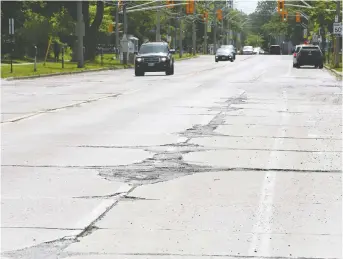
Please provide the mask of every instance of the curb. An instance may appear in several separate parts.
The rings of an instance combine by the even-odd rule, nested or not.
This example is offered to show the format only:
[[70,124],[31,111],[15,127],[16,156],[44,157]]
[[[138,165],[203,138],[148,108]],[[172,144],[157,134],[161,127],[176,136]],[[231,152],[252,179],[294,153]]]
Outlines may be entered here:
[[342,72],[339,72],[333,69],[332,69],[326,65],[324,65],[325,68],[333,73],[337,76],[342,77],[343,76]]
[[183,58],[175,60],[176,62],[179,61],[193,59],[201,57],[199,56],[194,56],[196,57],[191,57]]
[[4,78],[1,80],[11,81],[18,80],[33,79],[47,77],[59,76],[66,75],[70,75],[83,73],[94,72],[105,71],[114,70],[127,69],[131,69],[134,67],[120,68],[113,68],[107,67],[109,68],[92,69],[79,71],[65,72],[49,74],[35,75],[31,76],[15,77]]
[[[65,72],[49,74],[35,75],[31,76],[15,77],[4,78],[1,80],[11,81],[18,80],[33,79],[47,77],[59,76],[66,75],[70,75],[83,73],[94,72],[105,71],[114,70],[127,69],[131,69],[134,67],[132,66],[133,67],[121,68],[113,68],[107,67],[109,68],[92,69],[79,71]],[[192,57],[182,58],[174,61],[179,61],[197,58],[200,56],[195,56],[197,57]]]

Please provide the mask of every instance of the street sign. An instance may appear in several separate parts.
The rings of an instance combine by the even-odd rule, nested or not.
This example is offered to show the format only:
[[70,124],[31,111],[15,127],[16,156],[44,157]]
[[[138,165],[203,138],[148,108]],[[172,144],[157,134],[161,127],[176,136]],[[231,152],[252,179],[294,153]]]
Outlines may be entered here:
[[342,35],[342,24],[340,23],[333,23],[333,34],[338,35]]
[[13,18],[9,18],[9,33],[10,35],[14,35],[14,19]]

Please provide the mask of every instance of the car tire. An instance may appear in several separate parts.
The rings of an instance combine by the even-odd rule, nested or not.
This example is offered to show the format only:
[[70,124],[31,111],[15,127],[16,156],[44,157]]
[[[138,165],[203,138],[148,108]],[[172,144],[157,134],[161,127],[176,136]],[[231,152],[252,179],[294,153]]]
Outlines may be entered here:
[[168,68],[167,72],[166,70],[166,75],[173,75],[174,73],[174,65],[172,65],[172,67]]
[[218,61],[219,60],[215,60],[216,64]]
[[145,74],[145,72],[143,71],[135,70],[135,76],[144,76]]
[[297,67],[295,66],[297,65],[293,63],[293,68]]
[[229,60],[232,62],[234,62],[234,59]]
[[324,65],[323,67],[323,64],[322,64],[318,66],[320,68],[318,69],[323,69]]

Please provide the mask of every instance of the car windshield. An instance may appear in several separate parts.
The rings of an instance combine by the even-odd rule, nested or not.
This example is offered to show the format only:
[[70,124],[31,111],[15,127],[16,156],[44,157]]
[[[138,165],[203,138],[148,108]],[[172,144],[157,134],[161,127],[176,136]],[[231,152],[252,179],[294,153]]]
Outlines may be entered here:
[[253,47],[251,46],[246,46],[242,49],[245,50],[253,50]]
[[229,53],[232,51],[228,48],[221,48],[217,50],[217,54]]
[[150,44],[148,45],[142,45],[139,52],[140,54],[155,53],[164,53],[168,52],[168,47],[166,45]]

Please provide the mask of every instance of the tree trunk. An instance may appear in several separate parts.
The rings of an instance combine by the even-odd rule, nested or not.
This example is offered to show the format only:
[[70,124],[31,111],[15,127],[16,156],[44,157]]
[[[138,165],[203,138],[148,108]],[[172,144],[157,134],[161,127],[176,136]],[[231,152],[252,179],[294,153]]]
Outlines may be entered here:
[[96,55],[96,48],[98,40],[99,30],[99,28],[102,22],[104,11],[104,2],[102,1],[97,1],[96,15],[92,24],[90,24],[89,9],[89,2],[84,0],[83,5],[83,14],[85,25],[85,59],[88,60],[94,60]]

